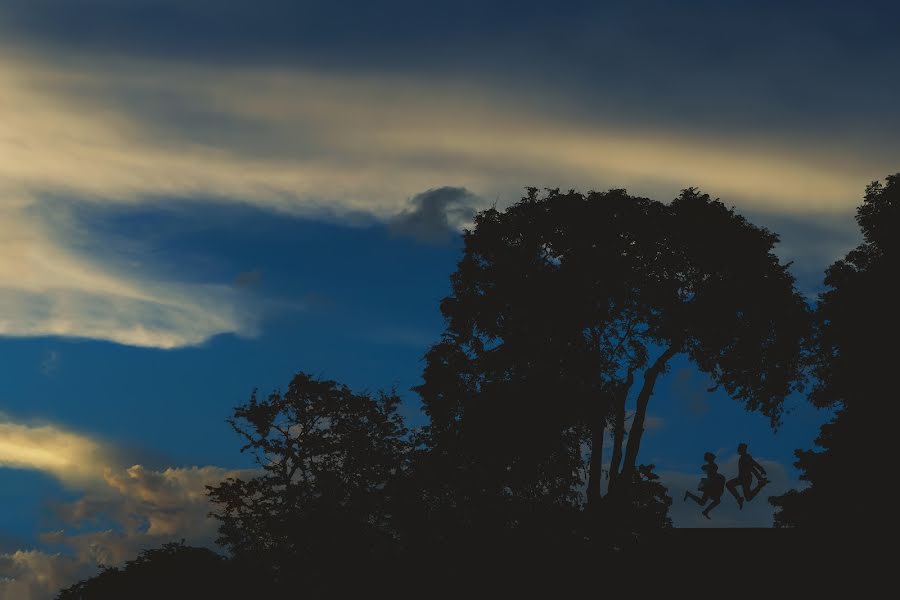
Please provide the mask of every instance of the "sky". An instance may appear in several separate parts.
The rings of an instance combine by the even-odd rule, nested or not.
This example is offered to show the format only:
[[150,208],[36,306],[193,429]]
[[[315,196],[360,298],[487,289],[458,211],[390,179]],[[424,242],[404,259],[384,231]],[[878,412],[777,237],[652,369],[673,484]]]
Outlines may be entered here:
[[[517,2],[365,2],[262,0],[3,0],[0,11],[0,491],[0,598],[48,599],[59,587],[173,538],[207,545],[215,536],[202,486],[252,467],[224,419],[254,391],[284,388],[298,370],[343,382],[358,390],[398,389],[411,424],[424,422],[411,387],[419,383],[423,354],[443,329],[438,306],[462,250],[460,234],[475,210],[515,203],[529,186],[583,190],[619,188],[665,201],[694,185],[782,236],[778,251],[811,299],[822,289],[822,270],[860,241],[852,215],[868,183],[900,170],[900,102],[898,10],[892,2]],[[736,443],[743,441],[772,474],[771,494],[798,485],[792,450],[810,447],[820,424],[830,417],[793,396],[782,427],[773,433],[764,417],[746,413],[678,358],[654,395],[640,461],[656,463],[675,500],[671,514],[678,526],[769,526],[772,509],[760,498],[740,511],[727,497],[708,523],[680,495],[695,487],[704,450],[716,452],[725,473],[734,471]]]

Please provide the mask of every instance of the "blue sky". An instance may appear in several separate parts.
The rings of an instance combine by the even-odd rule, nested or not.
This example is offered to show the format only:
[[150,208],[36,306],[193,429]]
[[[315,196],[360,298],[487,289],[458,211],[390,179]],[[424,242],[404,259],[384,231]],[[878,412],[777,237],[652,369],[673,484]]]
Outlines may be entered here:
[[[9,0],[0,5],[0,365],[0,577],[0,594],[36,600],[89,571],[98,562],[115,562],[168,539],[212,540],[202,486],[249,466],[224,418],[256,388],[267,393],[303,370],[368,390],[397,387],[411,423],[423,422],[411,387],[419,381],[422,355],[443,328],[438,306],[462,250],[458,234],[474,209],[512,204],[529,185],[582,189],[624,188],[665,201],[695,185],[782,235],[781,253],[810,297],[821,290],[822,270],[860,240],[852,216],[867,183],[900,170],[900,81],[892,75],[900,59],[896,8],[887,2],[569,2],[560,4],[481,2],[230,2],[158,0]],[[688,364],[676,361],[653,400],[641,460],[656,462],[677,500],[672,512],[679,526],[707,525],[679,496],[696,482],[701,453],[716,451],[726,472],[740,440],[771,467],[774,493],[795,484],[792,449],[809,446],[826,415],[793,398],[780,431],[716,392]],[[711,525],[765,526],[772,514],[762,501],[740,512],[726,500]]]

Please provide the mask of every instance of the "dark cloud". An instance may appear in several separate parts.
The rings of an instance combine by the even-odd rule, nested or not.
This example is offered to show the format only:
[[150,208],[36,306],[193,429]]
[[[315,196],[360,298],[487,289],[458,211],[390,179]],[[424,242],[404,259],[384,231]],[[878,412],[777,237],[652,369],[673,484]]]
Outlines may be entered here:
[[695,129],[745,131],[777,131],[787,136],[800,129],[808,134],[842,133],[875,136],[887,144],[900,130],[900,80],[888,76],[900,61],[900,40],[894,29],[900,9],[894,2],[724,2],[707,0],[681,4],[659,0],[591,2],[575,0],[560,5],[526,0],[514,4],[493,0],[351,2],[278,0],[192,0],[67,0],[6,0],[0,10],[0,37],[60,54],[60,49],[217,62],[258,62],[383,72],[406,71],[525,87],[522,102],[541,102],[540,97],[559,95],[553,110],[571,110],[584,118],[613,117],[649,127],[666,123]]
[[261,271],[257,269],[255,269],[248,271],[244,271],[238,274],[235,279],[235,285],[241,288],[252,288],[258,286],[262,280],[262,275]]
[[381,2],[335,2],[328,0],[202,0],[130,0],[126,3],[113,0],[8,0],[0,10],[12,36],[45,44],[72,45],[85,48],[155,56],[187,56],[210,59],[322,62],[334,64],[365,63],[408,56],[412,45],[431,56],[448,42],[476,41],[492,33],[508,33],[552,19],[552,12],[544,10],[541,3],[528,0],[516,4],[515,10],[501,2],[421,2],[413,0],[388,0]]
[[460,187],[441,187],[428,190],[414,196],[411,201],[413,208],[402,212],[389,223],[390,230],[395,234],[410,237],[418,241],[429,243],[446,243],[464,225],[474,217],[478,205],[483,203],[479,197]]
[[[824,289],[825,269],[861,242],[862,238],[851,207],[845,214],[808,216],[803,217],[768,212],[740,211],[754,224],[762,226],[779,235],[780,241],[776,248],[776,252],[783,261],[792,262],[791,269],[797,280],[799,289],[812,297]],[[862,196],[864,185],[860,186],[860,204]],[[852,199],[848,199],[848,206],[852,206]]]

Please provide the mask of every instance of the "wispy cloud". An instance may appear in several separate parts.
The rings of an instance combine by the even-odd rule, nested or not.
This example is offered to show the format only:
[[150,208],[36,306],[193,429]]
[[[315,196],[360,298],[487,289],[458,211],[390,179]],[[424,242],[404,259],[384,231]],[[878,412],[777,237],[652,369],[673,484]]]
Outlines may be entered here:
[[59,351],[52,349],[45,353],[41,361],[40,368],[42,374],[49,377],[53,375],[58,369],[60,364],[61,358]]
[[846,159],[845,140],[771,139],[766,143],[663,130],[625,129],[595,120],[585,123],[529,108],[509,93],[487,87],[397,76],[172,64],[147,60],[109,61],[70,58],[63,67],[15,52],[0,64],[0,107],[14,116],[0,142],[2,184],[28,198],[39,191],[60,190],[122,203],[169,195],[218,196],[290,210],[359,210],[382,216],[393,216],[408,206],[406,199],[443,181],[453,181],[487,198],[533,183],[599,187],[604,184],[673,190],[699,184],[718,194],[784,212],[845,210],[853,205],[866,181],[883,174],[884,165]]
[[[447,219],[447,210],[426,212],[425,197],[436,189],[467,189],[473,194],[455,208],[471,210],[474,196],[512,202],[527,184],[588,188],[629,186],[633,191],[668,198],[687,185],[699,185],[746,208],[787,213],[848,213],[865,183],[886,173],[884,164],[848,159],[843,141],[770,139],[766,144],[662,130],[630,129],[579,122],[517,102],[516,94],[488,87],[406,77],[170,63],[150,60],[68,56],[64,63],[10,49],[0,61],[0,187],[0,336],[55,335],[89,337],[134,345],[166,348],[197,344],[220,332],[252,335],[258,314],[242,304],[231,282],[215,285],[154,279],[116,267],[108,255],[77,251],[77,228],[65,226],[66,202],[90,202],[99,207],[160,205],[173,197],[251,203],[271,210],[338,216],[365,213],[421,236],[433,234],[434,218]],[[61,217],[46,210],[50,194]]]
[[0,423],[0,467],[35,470],[49,473],[67,484],[82,485],[102,480],[103,472],[112,462],[112,454],[109,448],[87,436],[62,429],[52,425],[31,426],[7,421]]

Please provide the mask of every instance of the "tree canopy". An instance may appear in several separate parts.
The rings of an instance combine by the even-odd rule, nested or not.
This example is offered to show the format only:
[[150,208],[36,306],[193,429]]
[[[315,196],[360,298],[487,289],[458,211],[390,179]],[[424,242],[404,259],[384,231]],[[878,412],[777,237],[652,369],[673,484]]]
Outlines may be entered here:
[[122,568],[111,566],[103,567],[99,574],[61,590],[57,596],[58,600],[119,600],[125,598],[140,600],[157,600],[161,598],[224,598],[237,597],[251,590],[243,587],[243,582],[231,572],[225,558],[208,549],[188,546],[182,543],[170,543],[156,549],[144,550],[135,559],[127,561]]
[[817,381],[809,397],[818,406],[836,408],[835,419],[823,426],[816,442],[820,450],[797,450],[797,465],[810,486],[770,500],[781,510],[776,515],[776,525],[783,526],[830,528],[862,527],[867,520],[882,518],[888,509],[885,502],[865,492],[883,471],[881,467],[884,443],[893,437],[886,421],[878,416],[896,395],[896,378],[894,372],[896,345],[900,339],[900,323],[897,279],[900,267],[900,174],[888,176],[886,183],[874,182],[867,187],[856,217],[864,238],[863,242],[827,269],[825,282],[828,289],[820,295],[817,310],[817,330],[814,368]]
[[[430,420],[426,443],[439,455],[453,455],[463,462],[464,480],[489,482],[475,488],[501,498],[570,506],[578,503],[578,489],[587,465],[589,497],[598,498],[603,434],[609,426],[614,436],[609,483],[640,481],[637,459],[648,406],[656,382],[674,355],[683,354],[749,410],[761,412],[777,425],[784,400],[802,381],[804,341],[808,332],[809,310],[788,269],[773,252],[778,236],[752,224],[719,201],[690,188],[669,204],[628,195],[624,190],[586,193],[530,190],[526,198],[505,210],[489,209],[476,216],[474,229],[466,232],[464,255],[451,279],[453,293],[440,304],[447,324],[442,340],[428,352],[423,385],[418,389]],[[626,399],[636,392],[636,409],[625,441]],[[588,443],[593,456],[586,460],[581,448]]]
[[302,373],[295,376],[284,393],[275,392],[260,400],[255,392],[247,403],[237,407],[229,423],[245,441],[242,451],[251,451],[262,472],[249,480],[231,478],[209,489],[210,500],[219,508],[212,516],[220,521],[219,543],[228,549],[235,557],[269,571],[269,576],[278,583],[302,578],[308,594],[327,582],[339,564],[355,563],[353,557],[359,553],[359,564],[388,557],[394,550],[395,538],[391,525],[393,485],[403,476],[408,450],[407,431],[396,409],[400,401],[396,394],[358,394],[333,381],[323,381]]

